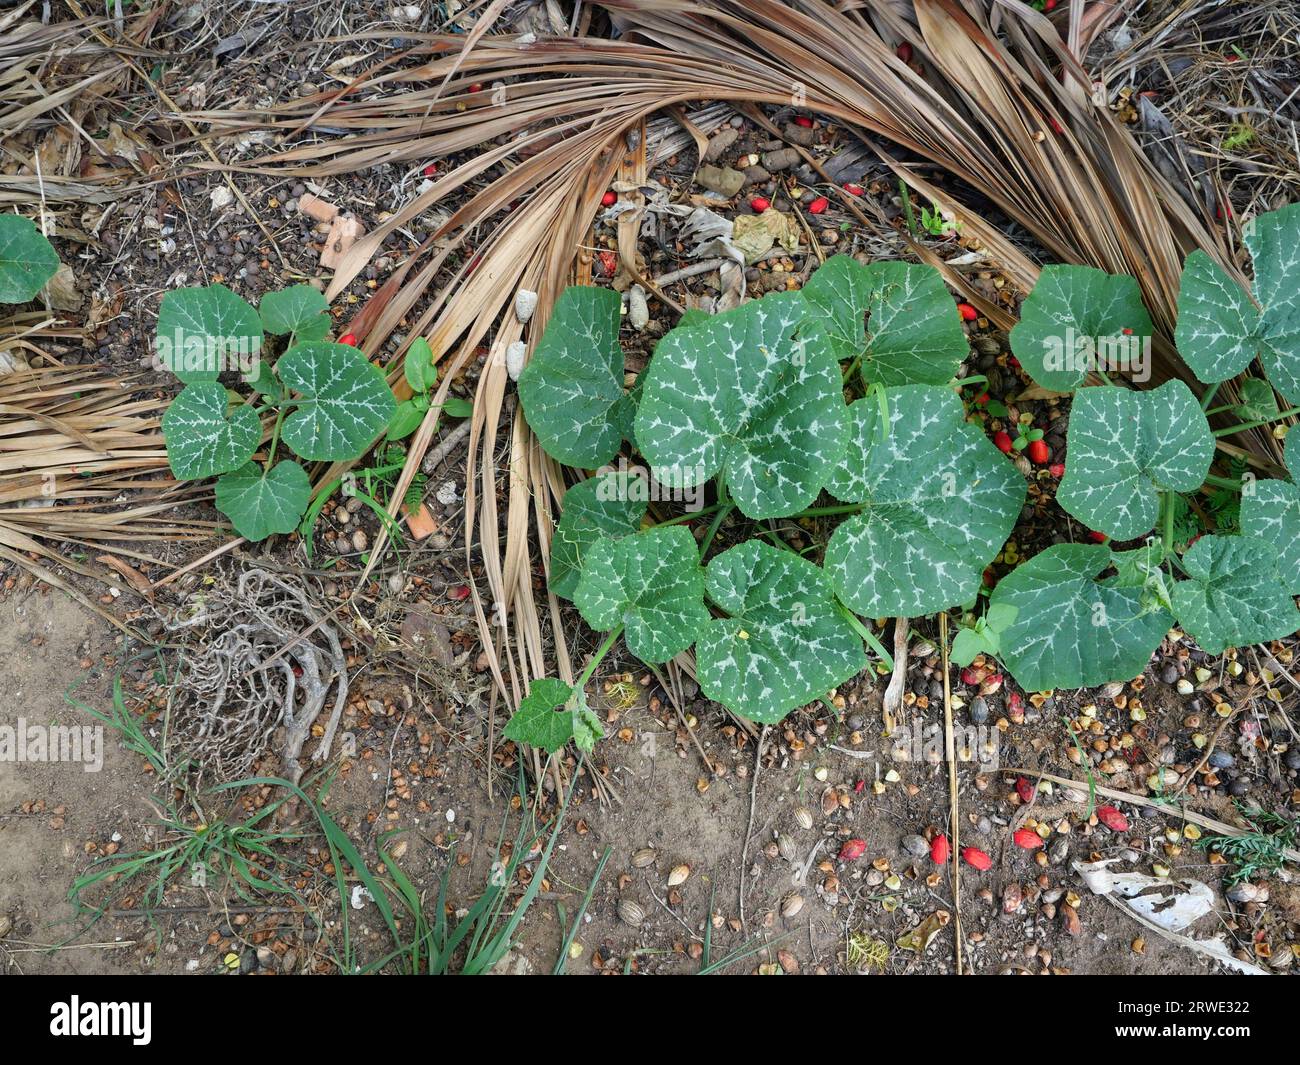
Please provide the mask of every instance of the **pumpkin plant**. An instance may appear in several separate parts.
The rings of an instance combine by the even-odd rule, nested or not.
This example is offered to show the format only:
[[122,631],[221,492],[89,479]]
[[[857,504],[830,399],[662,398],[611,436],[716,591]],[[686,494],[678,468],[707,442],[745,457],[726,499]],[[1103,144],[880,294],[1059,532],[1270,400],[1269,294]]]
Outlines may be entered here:
[[[654,665],[693,647],[701,690],[740,716],[771,724],[858,673],[874,651],[886,669],[893,665],[864,618],[908,618],[962,608],[952,656],[964,664],[980,653],[997,657],[1026,690],[1089,686],[1136,677],[1170,628],[1179,624],[1208,651],[1284,637],[1300,628],[1300,490],[1290,480],[1212,475],[1216,438],[1299,413],[1279,408],[1273,393],[1300,404],[1300,205],[1259,217],[1246,235],[1255,263],[1254,293],[1247,293],[1201,252],[1189,256],[1179,302],[1177,346],[1196,378],[1210,386],[1199,398],[1180,380],[1137,391],[1111,380],[1110,367],[1141,355],[1154,330],[1135,279],[1077,266],[1046,266],[1011,335],[1012,352],[1038,386],[1073,396],[1059,504],[1106,543],[1057,543],[1025,561],[988,590],[984,570],[1004,546],[1027,495],[1024,478],[1002,453],[1041,443],[1042,431],[1020,427],[1022,442],[991,440],[966,415],[959,389],[983,378],[954,379],[970,352],[960,314],[936,269],[833,257],[798,292],[774,293],[715,316],[691,310],[660,341],[633,390],[624,387],[618,294],[581,286],[564,292],[518,383],[525,417],[543,448],[560,463],[598,472],[568,488],[551,545],[548,584],[606,638],[574,686],[550,678],[534,681],[505,735],[554,751],[571,740],[588,750],[602,732],[583,692],[600,661],[622,636],[631,654]],[[712,486],[712,502],[696,513],[649,508],[646,489],[626,462],[639,454],[659,486]],[[1184,537],[1189,497],[1208,487],[1240,532]],[[826,541],[801,550],[786,540],[779,518],[837,520]],[[1211,409],[1216,384],[1247,371],[1257,358],[1264,374],[1240,381],[1241,404]],[[729,515],[749,534],[721,550],[713,542]],[[1212,432],[1208,416],[1231,409],[1242,423]],[[1291,474],[1300,474],[1300,439],[1284,449]]]
[[[223,284],[172,290],[163,297],[157,325],[156,361],[186,385],[165,411],[161,424],[171,470],[178,480],[216,477],[215,502],[241,536],[254,541],[296,529],[311,499],[312,485],[302,462],[355,460],[393,422],[396,401],[381,371],[352,346],[329,341],[330,321],[324,296],[305,284],[264,296],[257,310]],[[224,386],[222,376],[229,380],[238,375],[248,392]],[[270,422],[269,441],[260,459],[257,454],[267,436],[266,421]],[[298,458],[280,457],[281,444]]]
[[[504,734],[553,752],[571,739],[587,750],[602,733],[583,691],[599,662],[621,636],[632,654],[653,665],[694,647],[700,685],[708,696],[753,721],[773,723],[859,673],[871,650],[886,664],[890,658],[862,618],[943,611],[976,600],[982,571],[1000,550],[1026,497],[1025,482],[985,436],[967,421],[951,379],[970,349],[955,305],[934,268],[902,263],[863,264],[841,255],[826,262],[801,292],[775,293],[712,317],[694,310],[659,341],[648,368],[630,392],[624,386],[618,294],[580,286],[563,292],[518,384],[525,416],[544,449],[559,462],[599,472],[568,489],[550,548],[549,587],[606,638],[572,687],[550,678],[535,681]],[[624,452],[643,458],[656,484],[683,490],[712,485],[714,500],[699,512],[663,513],[651,524],[645,484],[629,469],[599,470]],[[825,547],[824,565],[802,556],[769,521],[814,516],[843,518]],[[753,534],[710,554],[715,536],[731,514]],[[814,507],[824,491],[836,502]]]

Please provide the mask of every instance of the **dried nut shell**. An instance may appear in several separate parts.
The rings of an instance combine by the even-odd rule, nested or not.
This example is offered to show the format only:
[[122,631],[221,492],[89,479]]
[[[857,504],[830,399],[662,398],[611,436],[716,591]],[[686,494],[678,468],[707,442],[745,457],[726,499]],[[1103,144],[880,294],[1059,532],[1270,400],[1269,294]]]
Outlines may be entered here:
[[782,835],[777,842],[778,852],[782,858],[789,862],[795,861],[797,857],[797,846],[790,835]]
[[667,885],[669,888],[678,886],[685,882],[690,876],[690,867],[685,864],[679,864],[670,871],[667,881]]
[[633,852],[631,860],[632,867],[640,869],[648,867],[656,862],[657,855],[656,851],[650,847],[644,847]]
[[781,904],[781,913],[784,918],[789,919],[795,917],[802,909],[804,904],[804,900],[803,896],[796,892],[791,892],[784,897]]
[[638,927],[645,921],[646,915],[642,907],[632,899],[621,899],[618,904],[618,915],[623,922],[633,927]]
[[799,827],[806,830],[812,828],[813,824],[813,817],[810,811],[806,807],[800,806],[794,810],[794,818]]

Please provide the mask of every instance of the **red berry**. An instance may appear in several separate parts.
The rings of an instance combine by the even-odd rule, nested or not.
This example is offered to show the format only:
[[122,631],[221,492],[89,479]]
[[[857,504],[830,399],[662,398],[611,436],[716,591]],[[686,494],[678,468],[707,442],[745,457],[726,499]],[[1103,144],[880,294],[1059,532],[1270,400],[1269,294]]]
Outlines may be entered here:
[[611,189],[600,198],[600,205],[603,207],[613,207],[618,201],[618,193]]
[[986,871],[992,867],[992,861],[988,854],[974,847],[966,847],[961,850],[961,857],[967,864],[980,871]]
[[974,321],[978,316],[978,310],[968,303],[962,302],[957,305],[958,310],[963,321]]
[[1015,782],[1015,789],[1021,800],[1025,804],[1029,804],[1033,802],[1035,796],[1036,790],[1033,784],[1024,776],[1019,776]]
[[795,125],[805,128],[812,128],[814,124],[811,118],[807,116],[796,116],[793,121]]
[[1115,807],[1111,805],[1104,805],[1097,808],[1096,813],[1099,821],[1114,832],[1125,832],[1129,830],[1129,823],[1126,817]]
[[459,585],[452,588],[448,591],[449,598],[459,601],[468,598],[470,594],[470,588],[466,585]]
[[348,332],[339,338],[338,343],[354,347],[357,346],[357,339],[354,333]]
[[818,215],[825,212],[829,205],[829,200],[824,197],[818,197],[810,203],[808,209],[811,214]]
[[597,258],[600,264],[604,276],[612,277],[617,273],[618,260],[617,253],[613,251],[605,250],[597,252]]
[[1004,430],[1001,430],[994,434],[993,441],[996,447],[1005,454],[1010,454],[1013,449],[1013,441],[1009,433]]
[[1029,458],[1035,463],[1039,465],[1046,464],[1050,458],[1050,451],[1045,442],[1041,439],[1030,441],[1026,449]]
[[1035,850],[1043,847],[1043,841],[1037,833],[1028,829],[1022,828],[1013,833],[1013,841],[1017,846],[1027,850]]
[[850,182],[842,184],[845,191],[854,196],[862,196],[865,190],[861,185]]
[[897,57],[906,64],[910,64],[914,54],[912,45],[908,42],[902,42],[896,50]]
[[1057,0],[1045,0],[1044,7],[1044,11],[1049,13],[1054,10],[1057,5]]
[[864,840],[856,838],[845,841],[839,852],[839,860],[843,862],[847,862],[855,860],[863,855],[866,849],[866,844]]
[[1089,530],[1088,535],[1090,539],[1097,543],[1105,543],[1108,539],[1108,535],[1098,531]]
[[974,402],[980,406],[986,406],[991,398],[987,392],[983,392],[976,397]]
[[424,167],[422,173],[427,178],[432,178],[437,174],[438,170],[436,164],[430,163]]
[[1125,326],[1122,330],[1122,335],[1133,335],[1133,330]]
[[771,205],[770,200],[764,197],[756,196],[751,200],[749,205],[754,212],[761,213],[769,209]]
[[472,83],[468,88],[469,93],[477,93],[481,91],[482,87],[481,83]]
[[1065,475],[1065,468],[1064,463],[1057,463],[1052,463],[1049,467],[1049,472],[1052,477],[1056,479],[1059,479]]
[[932,861],[941,865],[947,862],[950,856],[950,845],[948,839],[944,834],[940,833],[935,836],[931,844],[930,854]]

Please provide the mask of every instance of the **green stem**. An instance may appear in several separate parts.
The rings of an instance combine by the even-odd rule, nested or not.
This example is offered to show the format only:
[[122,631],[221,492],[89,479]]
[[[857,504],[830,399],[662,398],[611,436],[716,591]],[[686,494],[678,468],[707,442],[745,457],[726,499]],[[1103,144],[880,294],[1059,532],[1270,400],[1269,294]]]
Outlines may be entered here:
[[838,604],[841,613],[864,641],[881,660],[886,666],[889,672],[893,672],[895,667],[893,658],[880,642],[874,633],[849,609],[842,604]]
[[1221,384],[1215,383],[1208,388],[1201,399],[1201,406],[1203,411],[1208,409],[1210,404],[1213,400]]
[[1207,474],[1205,481],[1206,484],[1226,489],[1239,491],[1242,487],[1242,481],[1211,474]]
[[575,686],[575,691],[581,691],[590,679],[599,664],[613,646],[623,631],[623,625],[621,624],[609,633],[604,642],[599,648],[588,664]]
[[718,510],[724,505],[716,503],[697,510],[657,523],[652,528],[659,528],[689,522]]
[[866,504],[847,504],[841,505],[809,508],[792,516],[792,520],[802,518],[844,514],[859,513],[865,508]]
[[1300,407],[1293,407],[1266,419],[1262,419],[1213,431],[1216,438],[1231,435],[1240,432],[1262,427],[1289,416],[1300,414]]
[[1171,492],[1162,492],[1163,522],[1162,540],[1164,551],[1164,557],[1169,558],[1173,553],[1174,523],[1176,503],[1176,496]]
[[899,183],[900,198],[904,213],[905,220],[910,234],[914,238],[918,236],[918,230],[912,207],[909,189],[901,177]]
[[266,462],[265,469],[268,471],[272,468],[280,434],[281,427],[285,416],[285,408],[282,406],[277,409],[277,415],[273,430],[273,434]]

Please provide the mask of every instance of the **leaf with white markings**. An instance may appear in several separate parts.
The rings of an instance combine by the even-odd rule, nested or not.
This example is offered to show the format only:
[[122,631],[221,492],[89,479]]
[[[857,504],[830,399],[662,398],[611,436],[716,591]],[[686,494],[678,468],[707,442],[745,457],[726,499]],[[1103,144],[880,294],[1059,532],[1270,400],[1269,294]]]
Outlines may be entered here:
[[1174,380],[1146,392],[1116,387],[1085,388],[1075,395],[1070,414],[1067,469],[1056,496],[1062,507],[1085,524],[1118,540],[1132,539],[1152,530],[1158,514],[1158,491],[1193,492],[1202,486],[1214,455],[1214,439],[1203,411],[1185,383]]
[[[1260,539],[1271,545],[1278,555],[1278,571],[1289,594],[1300,594],[1300,487],[1295,483],[1273,479],[1260,479],[1244,482],[1240,507],[1241,530],[1244,535]],[[1293,478],[1300,478],[1300,430],[1293,429],[1287,436],[1284,447],[1285,459]]]
[[216,382],[198,382],[185,387],[164,413],[161,424],[170,467],[177,480],[201,479],[239,469],[249,461],[260,443],[262,434],[261,420],[250,405],[238,405],[231,410],[227,390]]
[[1267,381],[1258,378],[1250,377],[1239,382],[1240,399],[1235,411],[1241,423],[1270,420],[1278,416],[1279,410],[1273,388]]
[[762,723],[776,723],[792,710],[811,702],[858,673],[867,664],[861,638],[841,612],[825,574],[810,561],[753,539],[713,557],[706,570],[706,593],[729,616],[707,622],[698,636],[696,651],[700,682],[706,694],[741,716]]
[[989,607],[1008,605],[1019,611],[1001,637],[1002,659],[1020,686],[1029,691],[1092,686],[1130,680],[1140,674],[1173,621],[1171,615],[1146,603],[1141,588],[1123,586],[1117,581],[1095,579],[1113,562],[1110,550],[1102,545],[1062,544],[1048,548],[1004,577],[992,593]]
[[1198,379],[1206,383],[1215,383],[1230,379],[1244,370],[1255,357],[1258,347],[1254,333],[1258,323],[1258,311],[1241,287],[1205,251],[1197,250],[1187,255],[1180,285],[1175,340],[1179,353]]
[[309,342],[292,347],[277,361],[276,370],[285,387],[300,395],[282,428],[283,439],[300,457],[314,461],[350,460],[362,454],[377,435],[389,426],[397,405],[382,373],[352,346],[326,342]]
[[547,453],[563,464],[591,470],[611,460],[630,433],[634,407],[623,386],[624,362],[619,340],[621,298],[615,290],[575,286],[567,288],[556,302],[542,338],[519,377],[518,389],[527,422]]
[[659,342],[649,368],[636,421],[636,440],[659,482],[687,487],[698,485],[720,472],[740,511],[752,518],[786,516],[811,504],[846,444],[847,421],[839,369],[825,336],[817,332],[796,341],[795,336],[807,307],[800,293],[775,293],[684,329],[674,329]]
[[31,220],[11,213],[0,213],[0,303],[16,304],[25,303],[35,298],[60,267],[58,256],[50,243]]
[[864,511],[839,524],[828,544],[824,567],[841,599],[859,613],[870,617],[925,615],[973,600],[980,586],[982,571],[1004,545],[1026,496],[1025,480],[981,431],[965,421],[962,404],[952,389],[932,386],[904,386],[885,390],[890,426],[882,432],[880,408],[875,396],[860,400],[851,405],[849,449],[830,477],[826,488],[842,501],[866,504]]
[[263,326],[258,311],[222,283],[207,286],[179,288],[166,293],[161,302],[157,324],[156,351],[159,362],[187,384],[202,381],[215,381],[221,372],[232,370],[250,373],[263,341]]
[[703,599],[704,581],[695,540],[688,528],[678,525],[653,529],[617,540],[601,539],[587,554],[573,601],[590,627],[606,632],[624,624],[627,648],[642,661],[654,664],[666,662],[688,648],[710,616]]
[[1091,267],[1071,265],[1047,265],[1042,270],[1037,284],[1021,306],[1021,319],[1009,334],[1013,353],[1036,383],[1049,390],[1068,392],[1082,384],[1089,370],[1129,365],[1146,355],[1144,346],[1155,331],[1136,280],[1129,275],[1113,275]]
[[310,480],[301,465],[291,460],[282,460],[269,471],[253,461],[218,478],[214,497],[217,507],[230,518],[236,532],[247,540],[255,542],[277,533],[288,533],[295,530],[311,498]]
[[1287,637],[1300,628],[1300,611],[1279,578],[1277,554],[1268,543],[1248,536],[1203,535],[1182,557],[1183,567],[1191,579],[1177,582],[1173,589],[1173,607],[1180,623],[1206,652],[1217,655],[1229,647],[1244,646]]
[[951,380],[970,348],[959,314],[938,270],[931,266],[896,262],[879,262],[863,265],[845,254],[832,257],[815,272],[801,291],[809,307],[808,322],[826,333],[837,361],[859,358],[863,381],[887,386],[924,383],[944,384]]
[[1260,343],[1260,357],[1267,376],[1279,393],[1293,404],[1300,404],[1300,204],[1292,204],[1278,210],[1261,215],[1244,228],[1244,241],[1252,256],[1254,267],[1254,296],[1261,308],[1256,334]]
[[310,285],[300,284],[275,292],[268,293],[262,297],[259,307],[259,311],[265,332],[274,335],[293,334],[295,341],[322,340],[328,335],[331,323],[327,311],[328,305],[324,295]]
[[569,488],[564,495],[562,513],[551,544],[549,571],[549,588],[558,596],[571,599],[576,591],[587,552],[602,538],[616,538],[636,533],[647,510],[648,492],[641,478],[622,472],[608,472],[585,480]]

